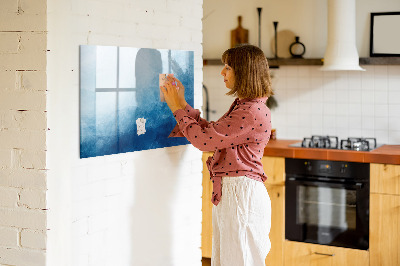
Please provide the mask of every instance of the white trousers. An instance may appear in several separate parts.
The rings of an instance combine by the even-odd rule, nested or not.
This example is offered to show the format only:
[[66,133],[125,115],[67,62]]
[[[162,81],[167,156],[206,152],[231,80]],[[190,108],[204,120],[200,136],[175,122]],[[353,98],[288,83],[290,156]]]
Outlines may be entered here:
[[267,191],[263,183],[243,176],[238,177],[222,177],[222,195],[221,200],[217,206],[213,206],[212,217],[213,228],[212,247],[212,257],[211,262],[212,266],[261,266],[265,265],[265,259],[271,247],[269,236],[271,221],[271,202]]

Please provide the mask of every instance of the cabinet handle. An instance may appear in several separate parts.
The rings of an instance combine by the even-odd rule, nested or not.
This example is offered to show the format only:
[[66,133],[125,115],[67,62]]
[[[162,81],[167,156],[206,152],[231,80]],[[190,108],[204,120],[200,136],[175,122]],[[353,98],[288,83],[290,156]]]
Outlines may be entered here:
[[330,254],[324,253],[314,252],[314,254],[318,255],[331,256],[332,256],[332,257],[336,255],[334,254]]

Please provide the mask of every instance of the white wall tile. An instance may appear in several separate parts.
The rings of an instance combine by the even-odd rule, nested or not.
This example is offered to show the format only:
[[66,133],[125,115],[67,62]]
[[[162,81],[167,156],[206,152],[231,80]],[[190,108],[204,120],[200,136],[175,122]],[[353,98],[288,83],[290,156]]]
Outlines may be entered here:
[[360,128],[349,128],[349,137],[358,137],[362,136],[362,129]]
[[361,97],[363,105],[364,104],[374,103],[374,91],[372,90],[364,90],[364,88],[361,92]]
[[323,112],[324,116],[333,115],[337,114],[336,113],[336,104],[334,103],[327,102],[329,103],[325,103],[323,107]]
[[377,65],[375,66],[374,67],[374,75],[375,79],[380,78],[387,79],[388,70],[388,66],[386,65]]
[[388,93],[388,103],[392,105],[400,105],[400,89],[396,91],[390,90]]
[[374,97],[374,102],[377,104],[384,104],[388,102],[388,94],[387,90],[385,91],[386,90],[381,90],[379,91],[375,90]]
[[395,76],[400,77],[400,65],[396,65],[388,67],[388,70],[387,71],[389,76]]
[[348,90],[349,84],[348,72],[344,71],[340,71],[336,76],[336,85],[335,85],[338,90]]
[[387,132],[389,128],[389,118],[387,117],[375,117],[375,122],[374,126],[376,131],[385,131]]
[[400,143],[400,131],[389,131],[389,136],[388,143]]
[[[300,127],[309,126],[312,134],[348,134],[345,138],[349,136],[357,137],[364,135],[374,136],[375,132],[384,137],[382,141],[389,144],[394,144],[392,134],[398,130],[396,126],[391,126],[390,130],[385,124],[387,120],[392,124],[391,118],[397,121],[400,116],[400,66],[380,66],[368,65],[365,72],[357,71],[350,71],[328,72],[320,71],[318,67],[296,66],[281,66],[276,72],[278,77],[276,97],[278,101],[278,108],[273,111],[274,123],[280,133],[278,138],[294,138],[299,139],[306,137],[298,133],[310,131]],[[311,123],[298,120],[304,117],[310,119]],[[205,76],[207,81],[210,77]],[[387,129],[387,134],[383,133]]]
[[375,117],[388,117],[389,112],[389,108],[387,104],[375,104],[374,108],[375,110]]
[[298,82],[298,88],[310,89],[310,84],[311,84],[309,76],[303,76],[299,75],[297,82]]
[[347,130],[349,126],[348,124],[349,118],[348,120],[348,116],[338,116],[340,115],[336,116],[336,127],[339,129],[345,129]]
[[362,114],[361,112],[362,117],[369,116],[374,116],[375,111],[374,109],[374,105],[372,104],[363,104],[362,107]]
[[289,66],[285,67],[286,72],[285,70],[284,75],[286,77],[298,77],[298,67],[296,66]]
[[389,139],[388,136],[389,134],[387,129],[385,130],[375,130],[375,137],[377,140],[379,146],[382,143],[389,143]]
[[286,78],[286,87],[289,89],[295,89],[299,88],[298,79],[298,77],[296,76],[290,76]]
[[393,75],[389,75],[388,80],[388,89],[393,91],[397,91],[400,90],[400,74],[391,74]]
[[400,117],[400,104],[389,104],[388,107],[388,112],[389,118],[394,117]]
[[374,130],[372,129],[362,129],[361,137],[367,138],[371,138],[374,137]]
[[359,71],[350,71],[348,74],[348,78],[349,78],[348,82],[349,86],[348,87],[350,91],[353,90],[361,90],[361,72]]
[[348,104],[350,102],[349,95],[349,90],[345,90],[339,89],[341,90],[337,90],[336,102],[339,103],[344,103]]
[[386,77],[378,76],[380,77],[375,77],[374,82],[374,90],[377,91],[386,91],[388,88],[388,79],[386,75]]
[[362,129],[365,130],[373,130],[375,127],[375,120],[373,116],[363,116],[362,119]]
[[347,116],[349,113],[349,105],[345,103],[336,103],[336,114],[339,116]]
[[361,116],[362,112],[362,105],[359,103],[350,103],[349,106],[349,115],[352,116]]
[[400,117],[390,117],[389,120],[389,130],[392,131],[400,131]]

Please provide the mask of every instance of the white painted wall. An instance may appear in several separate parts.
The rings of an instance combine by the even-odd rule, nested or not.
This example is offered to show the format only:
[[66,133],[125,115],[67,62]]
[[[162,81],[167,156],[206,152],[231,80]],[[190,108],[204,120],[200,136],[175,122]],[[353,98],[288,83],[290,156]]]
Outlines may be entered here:
[[83,44],[194,50],[195,58],[195,107],[201,107],[202,61],[202,0],[184,0],[53,0],[48,2],[48,83],[48,161],[48,191],[47,195],[49,212],[47,265],[67,266],[75,265],[201,265],[201,190],[202,172],[201,153],[190,146],[183,146],[85,159],[79,159],[79,45]]
[[[321,72],[317,66],[282,66],[271,71],[273,77],[273,87],[279,107],[272,111],[272,124],[277,130],[277,137],[283,139],[300,139],[316,134],[336,135],[340,138],[355,137],[376,137],[381,144],[400,144],[400,138],[400,66],[380,66],[368,65],[365,72],[340,71],[336,72]],[[327,8],[327,1],[312,0],[300,1],[256,1],[250,2],[236,1],[217,1],[205,0],[203,25],[204,43],[204,58],[220,58],[223,51],[229,48],[230,42],[229,30],[236,28],[237,15],[243,15],[243,27],[250,29],[250,43],[258,45],[258,20],[257,7],[263,7],[262,16],[262,48],[267,56],[273,56],[270,45],[273,40],[273,30],[272,21],[279,21],[278,30],[290,29],[301,37],[307,49],[306,57],[322,58],[326,48]],[[369,57],[369,42],[370,12],[400,11],[400,2],[396,0],[375,1],[371,0],[356,0],[357,45],[360,57]],[[208,87],[210,95],[210,109],[217,111],[209,116],[211,120],[217,120],[227,110],[233,99],[225,96],[226,90],[220,73],[222,66],[205,66],[203,83]]]
[[46,116],[46,0],[37,0],[34,5],[26,1],[0,1],[0,8],[0,265],[44,265],[46,258],[46,223],[47,218],[46,203]]
[[[249,30],[249,44],[258,45],[258,7],[262,7],[261,18],[261,48],[268,57],[274,56],[273,48],[274,42],[274,30],[273,21],[279,21],[277,31],[291,31],[295,35],[300,37],[300,41],[304,43],[306,47],[306,53],[304,56],[308,58],[320,58],[324,56],[327,38],[327,0],[283,0],[279,1],[269,0],[256,0],[252,1],[230,0],[204,0],[203,36],[204,50],[204,58],[220,58],[222,53],[230,46],[230,31],[237,27],[237,17],[242,15],[242,26]],[[370,12],[377,12],[400,11],[400,2],[397,0],[384,0],[380,1],[372,0],[356,0],[356,37],[357,47],[360,57],[369,57]],[[277,49],[279,54],[280,48]]]

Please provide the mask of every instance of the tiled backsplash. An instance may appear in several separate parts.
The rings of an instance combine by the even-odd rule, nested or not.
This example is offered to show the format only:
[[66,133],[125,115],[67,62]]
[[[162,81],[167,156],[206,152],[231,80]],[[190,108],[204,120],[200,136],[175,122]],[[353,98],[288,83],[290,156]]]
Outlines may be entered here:
[[[272,127],[277,129],[277,138],[288,139],[299,139],[313,135],[335,135],[340,138],[355,137],[376,137],[379,144],[400,144],[400,66],[374,65],[364,65],[365,71],[338,71],[328,72],[320,71],[318,66],[282,66],[278,69],[270,69],[273,76],[273,86],[278,104],[278,108],[272,110]],[[218,111],[209,118],[215,121],[226,111],[232,101],[230,97],[223,96],[226,91],[217,67],[204,67],[204,84],[210,89],[210,109]]]

